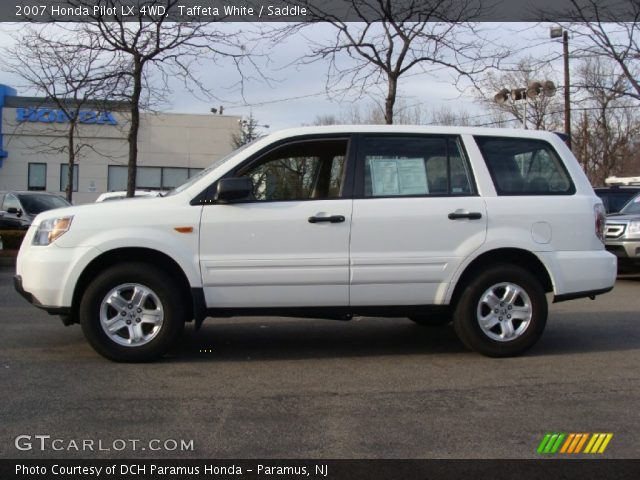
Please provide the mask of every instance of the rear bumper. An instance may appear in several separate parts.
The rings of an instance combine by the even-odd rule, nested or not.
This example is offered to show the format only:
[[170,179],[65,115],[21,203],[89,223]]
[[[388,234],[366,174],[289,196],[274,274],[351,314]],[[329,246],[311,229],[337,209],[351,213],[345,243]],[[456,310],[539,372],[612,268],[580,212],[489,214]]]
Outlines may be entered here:
[[578,298],[590,297],[608,292],[613,288],[617,275],[617,257],[603,249],[594,251],[571,251],[539,252],[538,254],[545,264],[552,275],[554,294],[554,302]]
[[59,307],[44,305],[31,293],[26,291],[23,286],[22,277],[19,275],[14,275],[14,287],[17,292],[31,304],[46,311],[50,314],[55,315],[70,315],[71,311],[71,307]]
[[555,295],[552,303],[556,303],[571,300],[582,298],[588,298],[595,299],[596,296],[610,292],[613,288],[613,286],[608,288],[596,290],[586,291],[580,292],[576,292],[560,295]]

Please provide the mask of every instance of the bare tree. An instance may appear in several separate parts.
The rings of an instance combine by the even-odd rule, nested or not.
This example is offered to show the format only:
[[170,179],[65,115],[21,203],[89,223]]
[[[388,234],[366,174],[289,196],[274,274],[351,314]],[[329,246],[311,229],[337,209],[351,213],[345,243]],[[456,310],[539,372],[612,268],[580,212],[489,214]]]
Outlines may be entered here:
[[503,113],[516,120],[521,124],[531,123],[534,129],[553,130],[561,128],[562,122],[561,112],[562,108],[561,98],[544,95],[542,92],[533,98],[526,98],[517,102],[509,101],[499,104],[494,99],[495,94],[503,89],[511,90],[527,88],[536,82],[552,81],[557,84],[554,72],[547,63],[542,63],[531,56],[522,59],[512,68],[498,72],[489,72],[480,83],[480,89],[481,95],[478,101],[492,113]]
[[428,123],[435,125],[458,126],[472,126],[472,120],[470,114],[465,110],[455,110],[447,106],[442,107],[430,110]]
[[[396,101],[396,111],[394,115],[395,124],[416,125],[450,125],[467,126],[472,124],[470,114],[464,110],[454,110],[449,107],[443,106],[431,109],[425,108],[422,103],[410,104],[401,98]],[[378,125],[385,124],[384,112],[376,102],[369,102],[364,105],[354,105],[346,112],[340,115],[329,114],[316,116],[312,122],[308,124],[315,126],[349,124],[365,124]]]
[[74,48],[69,46],[69,35],[73,36],[73,42],[86,42],[92,40],[74,30],[63,30],[46,25],[38,27],[27,26],[15,39],[15,45],[6,49],[3,61],[4,67],[19,75],[27,84],[29,88],[44,96],[44,102],[57,108],[58,121],[66,123],[66,144],[61,145],[50,139],[38,149],[45,153],[66,153],[68,157],[68,172],[65,191],[67,200],[72,202],[73,190],[74,168],[82,153],[87,149],[95,150],[93,144],[84,142],[80,137],[78,130],[82,122],[81,111],[87,108],[98,109],[98,113],[106,111],[107,102],[103,100],[111,96],[118,87],[118,79],[114,71],[116,67],[113,57],[105,58],[98,50],[90,48]]
[[[241,63],[248,55],[239,33],[217,29],[205,22],[193,21],[172,22],[170,19],[179,14],[179,0],[134,0],[126,3],[134,6],[135,17],[124,16],[119,0],[102,0],[102,5],[108,8],[91,14],[91,22],[83,24],[83,34],[91,38],[91,48],[113,55],[124,68],[119,70],[119,76],[126,79],[127,89],[121,92],[122,98],[130,103],[130,122],[127,140],[129,145],[127,195],[133,197],[136,184],[136,170],[138,154],[138,134],[140,126],[140,111],[153,96],[164,97],[169,90],[170,79],[181,79],[185,88],[195,93],[210,94],[196,74],[199,60],[206,58],[216,61],[223,57],[232,61],[239,69]],[[68,0],[71,5],[92,7],[95,2],[88,0]],[[109,7],[116,7],[116,15],[101,13],[109,11]]]
[[637,108],[634,101],[625,94],[626,83],[625,77],[617,74],[613,62],[596,57],[582,61],[577,71],[578,85],[582,93],[577,110],[582,112],[578,116],[572,134],[575,154],[591,181],[595,185],[604,185],[605,178],[611,175],[619,175],[628,170],[632,163],[636,169],[638,165],[633,160],[637,154],[637,139],[640,132],[640,117],[636,112]]
[[268,128],[268,125],[261,125],[257,119],[253,115],[252,111],[247,119],[240,120],[240,132],[232,134],[232,144],[234,148],[239,148],[248,143],[263,135],[261,128]]
[[617,74],[623,76],[628,83],[623,91],[624,94],[640,101],[640,2],[636,0],[619,0],[615,2],[603,2],[596,0],[570,0],[572,8],[565,17],[574,19],[575,23],[565,26],[572,32],[574,39],[571,43],[576,44],[574,53],[578,55],[599,57],[611,60]]
[[505,49],[495,47],[473,21],[481,12],[481,3],[464,0],[347,0],[348,7],[359,21],[344,21],[335,14],[314,2],[303,2],[313,19],[329,23],[335,31],[335,38],[329,41],[312,43],[312,51],[302,59],[302,64],[320,60],[329,61],[326,87],[328,92],[340,91],[344,94],[355,94],[359,97],[371,95],[373,86],[382,86],[384,123],[394,123],[394,110],[401,78],[410,74],[433,73],[437,70],[440,78],[450,72],[453,81],[457,82],[462,78],[470,78],[496,64],[506,55]]

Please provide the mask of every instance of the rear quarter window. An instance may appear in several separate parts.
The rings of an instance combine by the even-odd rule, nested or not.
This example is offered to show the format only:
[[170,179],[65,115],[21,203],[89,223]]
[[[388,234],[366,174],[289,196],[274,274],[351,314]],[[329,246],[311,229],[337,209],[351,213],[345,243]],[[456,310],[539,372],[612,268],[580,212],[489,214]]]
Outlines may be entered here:
[[504,137],[475,136],[475,140],[479,147],[489,170],[498,195],[571,195],[575,193],[575,187],[560,157],[550,144],[544,140]]

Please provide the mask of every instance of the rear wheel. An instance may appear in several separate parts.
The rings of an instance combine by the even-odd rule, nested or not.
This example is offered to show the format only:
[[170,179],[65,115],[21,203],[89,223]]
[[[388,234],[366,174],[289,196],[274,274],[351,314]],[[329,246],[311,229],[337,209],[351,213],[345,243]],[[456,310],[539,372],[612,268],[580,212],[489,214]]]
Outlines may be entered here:
[[526,270],[514,265],[500,265],[481,273],[467,284],[456,306],[454,316],[454,327],[458,336],[467,347],[485,355],[495,357],[503,357],[521,354],[533,346],[540,337],[546,325],[547,313],[547,301],[540,282]]
[[115,361],[130,362],[142,362],[156,359],[164,355],[179,336],[183,328],[186,314],[182,306],[182,298],[175,284],[165,272],[151,265],[143,263],[119,264],[100,274],[87,288],[82,297],[79,310],[80,321],[84,335],[96,351],[105,357]]

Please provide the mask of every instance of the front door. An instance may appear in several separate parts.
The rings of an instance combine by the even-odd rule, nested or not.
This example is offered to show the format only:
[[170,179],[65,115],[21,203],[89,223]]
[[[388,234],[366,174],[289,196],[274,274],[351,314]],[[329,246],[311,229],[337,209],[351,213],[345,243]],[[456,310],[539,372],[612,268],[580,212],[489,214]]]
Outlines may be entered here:
[[232,176],[249,177],[253,184],[253,199],[231,204],[212,204],[203,206],[200,236],[200,259],[205,298],[209,308],[225,308],[333,306],[347,306],[349,302],[349,238],[353,199],[346,198],[345,177],[349,138],[321,138],[287,143],[251,159],[232,172]]

